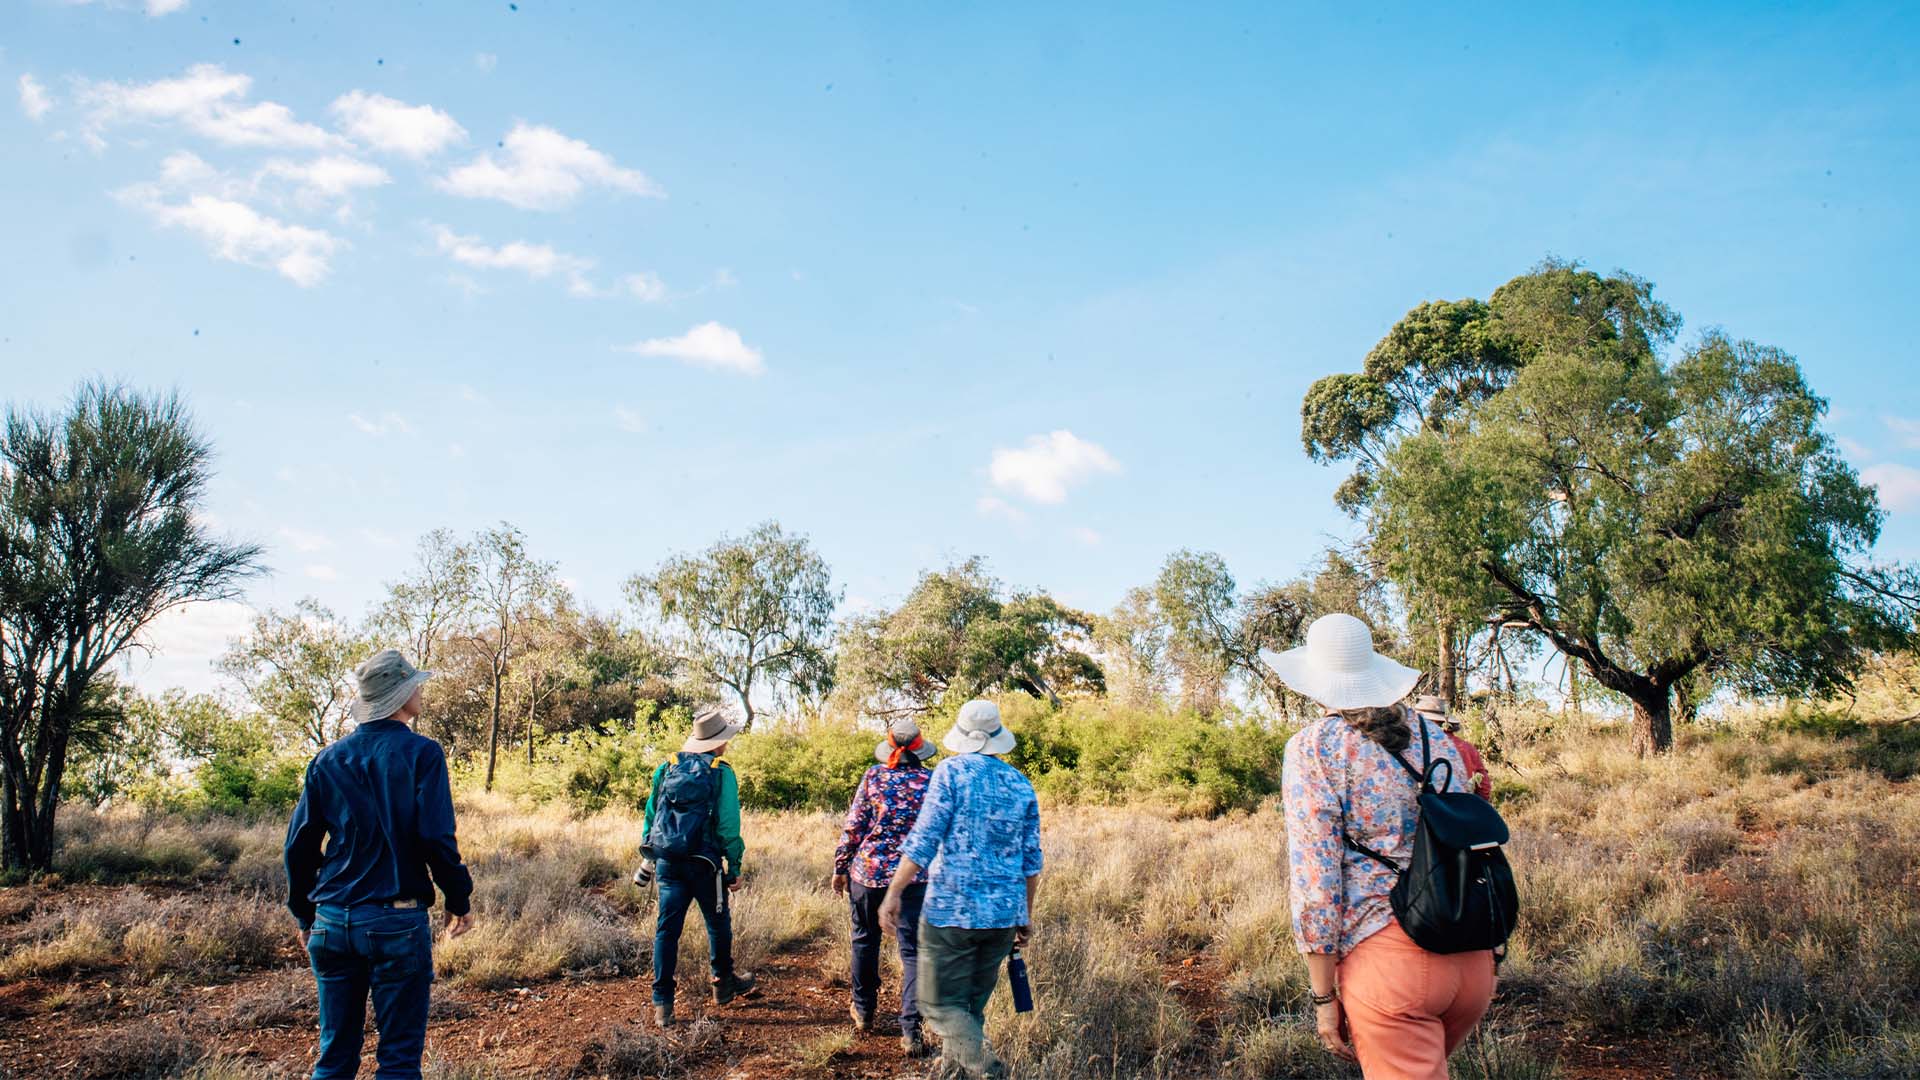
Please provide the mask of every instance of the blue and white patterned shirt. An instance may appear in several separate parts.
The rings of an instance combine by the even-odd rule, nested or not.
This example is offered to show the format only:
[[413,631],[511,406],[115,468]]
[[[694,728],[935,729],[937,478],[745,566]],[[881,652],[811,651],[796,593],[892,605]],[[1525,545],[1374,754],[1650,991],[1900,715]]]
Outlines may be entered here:
[[1020,772],[992,755],[957,754],[941,762],[934,770],[919,817],[902,850],[902,856],[931,871],[922,915],[928,924],[950,928],[993,929],[1028,925],[1025,879],[1042,871],[1038,805],[1032,786]]

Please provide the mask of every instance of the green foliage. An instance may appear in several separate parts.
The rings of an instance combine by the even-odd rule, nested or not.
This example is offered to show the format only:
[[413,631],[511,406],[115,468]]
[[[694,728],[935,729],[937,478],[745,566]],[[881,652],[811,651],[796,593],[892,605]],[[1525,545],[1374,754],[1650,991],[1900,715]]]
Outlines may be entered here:
[[833,681],[833,659],[828,649],[833,626],[832,615],[842,593],[832,585],[829,567],[804,536],[790,536],[770,520],[738,540],[724,537],[703,553],[670,557],[651,574],[634,576],[626,586],[634,602],[652,609],[671,636],[667,644],[678,660],[708,683],[726,688],[738,699],[751,729],[755,713],[752,691],[761,681],[809,700],[823,697]]
[[800,729],[772,729],[744,734],[729,747],[727,756],[738,776],[743,806],[755,809],[844,811],[865,770],[875,763],[874,750],[880,736],[876,731],[852,729],[823,722]]
[[947,569],[925,573],[899,608],[851,618],[844,626],[840,642],[839,696],[849,712],[867,714],[922,713],[984,694],[1013,690],[1057,703],[1067,693],[1105,690],[1105,675],[1087,651],[1095,628],[1093,616],[1063,606],[1045,594],[1002,595],[1001,585],[987,573],[984,561],[976,557]]
[[314,597],[302,598],[291,613],[267,610],[257,615],[250,633],[232,642],[220,663],[221,669],[245,689],[251,702],[275,727],[283,742],[300,744],[310,751],[317,751],[339,738],[348,728],[353,697],[352,671],[374,648]]
[[[494,777],[494,789],[538,803],[565,801],[590,814],[612,806],[638,811],[645,806],[653,769],[681,745],[692,716],[683,705],[663,710],[648,701],[637,706],[632,722],[605,732],[582,731],[549,741],[531,766],[517,759],[500,762]],[[477,784],[485,772],[485,756],[479,752],[453,766],[456,783]]]

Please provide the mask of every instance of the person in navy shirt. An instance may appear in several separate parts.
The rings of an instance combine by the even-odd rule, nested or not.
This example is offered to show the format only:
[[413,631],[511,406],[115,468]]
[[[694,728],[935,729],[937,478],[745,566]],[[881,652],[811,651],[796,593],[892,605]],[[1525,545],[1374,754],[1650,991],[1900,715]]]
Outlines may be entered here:
[[313,1080],[349,1080],[356,1075],[364,1038],[364,1017],[370,995],[378,1028],[377,1075],[382,1078],[420,1078],[431,982],[433,932],[428,916],[436,883],[445,897],[448,937],[458,937],[471,927],[470,897],[474,884],[457,848],[453,805],[444,753],[438,742],[414,733],[409,725],[421,713],[421,689],[432,673],[417,670],[397,650],[386,648],[356,668],[355,731],[322,750],[307,770],[304,789],[289,826],[284,855],[289,885],[288,906],[298,922],[318,987],[320,1039]]

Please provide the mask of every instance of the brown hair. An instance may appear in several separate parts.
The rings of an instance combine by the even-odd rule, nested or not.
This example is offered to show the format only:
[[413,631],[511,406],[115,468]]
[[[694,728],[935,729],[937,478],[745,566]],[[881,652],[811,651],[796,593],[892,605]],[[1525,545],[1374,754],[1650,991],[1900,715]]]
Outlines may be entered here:
[[1411,744],[1412,731],[1407,713],[1399,704],[1389,706],[1342,710],[1338,714],[1344,721],[1365,736],[1389,751],[1397,754]]

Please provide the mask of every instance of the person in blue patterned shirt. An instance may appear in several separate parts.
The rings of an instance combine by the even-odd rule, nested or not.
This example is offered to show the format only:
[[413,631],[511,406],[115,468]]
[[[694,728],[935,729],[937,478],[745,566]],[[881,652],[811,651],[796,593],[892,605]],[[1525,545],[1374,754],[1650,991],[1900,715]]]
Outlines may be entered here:
[[905,892],[925,867],[930,873],[919,929],[919,1002],[927,1023],[941,1038],[943,1060],[973,1077],[1004,1077],[1005,1067],[985,1041],[984,1013],[1011,950],[1027,943],[1042,864],[1038,804],[1031,784],[1018,770],[998,759],[1016,745],[994,702],[976,699],[964,705],[942,746],[953,754],[934,770],[918,820],[907,839],[879,916],[883,927],[897,924]]
[[[852,927],[851,1016],[858,1032],[872,1032],[880,982],[880,959],[885,935],[878,916],[904,843],[919,815],[931,775],[926,762],[938,753],[911,719],[896,720],[875,750],[876,763],[867,770],[853,799],[834,859],[833,889],[848,896]],[[905,892],[901,915],[891,926],[897,936],[902,972],[899,1014],[903,1049],[910,1059],[926,1055],[917,992],[918,925],[926,888],[924,872]]]

